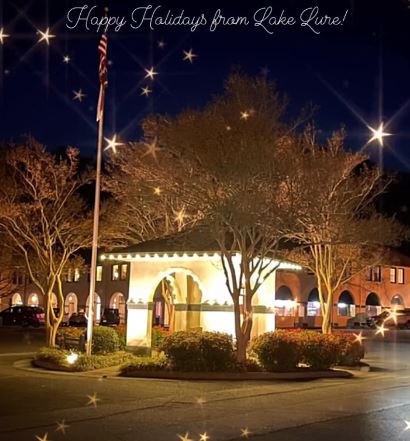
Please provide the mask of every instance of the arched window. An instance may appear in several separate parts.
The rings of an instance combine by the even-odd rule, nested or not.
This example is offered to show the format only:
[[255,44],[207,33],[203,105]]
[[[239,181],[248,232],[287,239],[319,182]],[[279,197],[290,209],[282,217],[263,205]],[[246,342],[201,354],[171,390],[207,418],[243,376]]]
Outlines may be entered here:
[[22,305],[23,303],[21,295],[18,293],[14,293],[16,294],[13,294],[11,302],[11,306],[15,306]]
[[318,290],[317,288],[313,288],[310,293],[308,297],[307,310],[307,316],[320,316],[321,314],[320,306],[320,302]]
[[381,313],[381,309],[379,296],[376,293],[372,292],[370,293],[369,293],[366,299],[366,311],[369,316],[375,316],[380,314]]
[[76,294],[74,293],[70,293],[66,296],[65,303],[65,309],[64,313],[68,315],[69,317],[72,314],[77,312],[78,304],[78,299]]
[[[99,322],[101,318],[102,308],[101,300],[98,294],[96,292],[94,295],[94,305],[93,312],[94,318],[96,322]],[[86,310],[85,314],[88,319],[89,305],[89,296],[87,297],[86,306]]]
[[276,291],[275,300],[275,314],[278,316],[294,316],[295,312],[296,303],[293,298],[292,292],[289,287],[283,285]]
[[355,315],[355,307],[353,295],[348,291],[346,290],[340,294],[337,307],[339,317],[340,316],[354,317]]
[[110,308],[117,309],[118,309],[120,318],[120,322],[121,324],[125,323],[126,304],[124,296],[122,293],[117,292],[113,294],[110,300]]
[[28,304],[30,306],[39,306],[39,296],[35,293],[31,293],[29,297]]
[[393,296],[391,300],[391,305],[397,308],[404,307],[404,303],[403,298],[400,294],[397,294]]

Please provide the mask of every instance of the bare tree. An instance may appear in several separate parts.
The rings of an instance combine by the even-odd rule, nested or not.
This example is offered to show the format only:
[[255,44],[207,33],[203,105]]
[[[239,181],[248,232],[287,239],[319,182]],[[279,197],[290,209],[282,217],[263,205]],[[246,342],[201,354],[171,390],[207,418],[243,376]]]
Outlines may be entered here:
[[294,164],[292,171],[283,184],[283,193],[290,209],[296,214],[296,220],[287,231],[287,235],[298,247],[290,253],[291,258],[311,270],[316,275],[322,316],[322,332],[327,333],[331,332],[331,312],[335,292],[353,277],[364,271],[366,267],[382,261],[385,246],[397,246],[407,233],[394,219],[385,217],[376,211],[376,200],[385,190],[392,180],[382,175],[380,169],[368,165],[365,155],[346,151],[343,147],[344,132],[335,133],[324,147],[316,143],[316,131],[310,127],[305,133],[298,148],[301,153],[292,155]]
[[[134,240],[142,238],[141,212],[155,222],[148,223],[154,236],[174,231],[203,230],[219,245],[226,284],[234,304],[235,329],[238,361],[244,361],[253,323],[252,302],[261,285],[279,267],[275,257],[284,225],[289,225],[291,214],[285,209],[280,187],[291,159],[287,158],[287,145],[291,142],[294,129],[284,124],[283,119],[286,104],[273,85],[265,79],[233,74],[226,83],[225,91],[202,110],[189,110],[175,117],[157,117],[146,120],[144,124],[145,142],[136,143],[123,150],[120,158],[116,158],[111,191],[126,199],[130,208],[125,222],[129,224]],[[137,225],[136,235],[131,229]],[[129,202],[131,194],[133,205]]]
[[[63,319],[64,301],[62,286],[62,276],[67,265],[78,251],[89,246],[91,239],[91,217],[86,203],[79,193],[82,186],[91,179],[89,175],[80,173],[78,165],[79,159],[79,151],[73,148],[67,148],[65,156],[57,157],[46,151],[44,147],[28,137],[23,144],[9,145],[5,153],[2,169],[2,186],[0,190],[0,202],[2,209],[0,213],[0,228],[14,246],[14,250],[23,258],[29,277],[43,295],[46,302],[46,314],[47,346],[54,346],[57,329]],[[57,303],[60,313],[56,314],[52,306],[52,293],[57,295]]]

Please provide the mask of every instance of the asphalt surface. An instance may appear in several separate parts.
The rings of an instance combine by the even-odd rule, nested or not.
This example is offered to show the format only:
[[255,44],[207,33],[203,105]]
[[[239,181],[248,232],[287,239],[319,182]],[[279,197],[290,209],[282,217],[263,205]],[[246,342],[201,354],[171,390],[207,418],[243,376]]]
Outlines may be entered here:
[[[92,375],[53,374],[21,369],[32,352],[42,345],[43,338],[42,331],[0,329],[0,441],[36,440],[35,435],[42,437],[47,433],[47,440],[122,440],[126,441],[179,440],[178,435],[189,434],[187,438],[197,441],[205,431],[213,440],[241,439],[241,431],[246,428],[251,432],[248,439],[263,440],[331,440],[378,441],[410,439],[410,430],[406,431],[406,420],[410,420],[410,331],[386,332],[386,341],[380,338],[365,343],[368,351],[366,359],[374,368],[371,372],[357,372],[353,379],[339,379],[296,382],[192,382],[144,379],[104,378],[99,372]],[[64,434],[55,428],[64,419],[69,426]],[[98,399],[96,406],[86,404],[94,393]]]

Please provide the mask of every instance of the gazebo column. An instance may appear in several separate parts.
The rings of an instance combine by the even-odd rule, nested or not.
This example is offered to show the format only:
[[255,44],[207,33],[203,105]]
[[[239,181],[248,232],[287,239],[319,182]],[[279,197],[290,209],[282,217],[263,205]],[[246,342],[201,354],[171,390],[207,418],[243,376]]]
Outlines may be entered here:
[[187,289],[187,274],[180,272],[182,273],[176,273],[174,277],[175,279],[176,287],[178,291],[177,294],[175,309],[175,331],[183,330],[187,330],[187,296],[188,298]]
[[140,349],[142,353],[149,353],[151,348],[152,322],[152,310],[153,306],[152,303],[137,303],[129,302],[127,306],[128,315],[127,322],[127,346]]

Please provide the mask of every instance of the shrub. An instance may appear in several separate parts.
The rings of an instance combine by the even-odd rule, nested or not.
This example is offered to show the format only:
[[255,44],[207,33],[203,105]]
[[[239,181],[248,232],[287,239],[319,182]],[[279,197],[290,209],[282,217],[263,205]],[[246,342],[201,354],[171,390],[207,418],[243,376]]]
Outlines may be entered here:
[[38,360],[46,361],[63,367],[68,367],[69,365],[66,359],[67,355],[71,352],[55,348],[42,347],[35,355],[33,359]]
[[55,348],[41,348],[35,356],[35,361],[44,361],[54,365],[55,369],[60,369],[70,371],[85,371],[104,368],[123,364],[127,362],[129,363],[133,361],[135,357],[131,354],[123,351],[105,355],[92,355],[80,354],[74,364],[67,363],[67,356],[72,352]]
[[338,365],[349,366],[354,366],[358,365],[365,354],[364,346],[360,342],[356,341],[354,335],[349,333],[333,334],[338,337],[340,341],[340,349],[339,356],[337,362]]
[[98,354],[105,354],[119,351],[120,347],[120,340],[118,334],[115,330],[110,327],[99,326],[94,328],[93,332],[92,341],[92,347],[93,353]]
[[152,333],[151,344],[152,348],[159,351],[165,338],[166,337],[170,335],[170,331],[158,326],[156,326],[152,328]]
[[303,332],[299,334],[299,341],[301,356],[301,362],[306,364],[316,370],[323,370],[328,369],[333,365],[337,364],[341,348],[341,344],[340,340],[337,336],[330,334],[329,335],[316,332],[311,332]]
[[98,355],[94,354],[90,355],[82,354],[78,357],[78,359],[73,366],[74,371],[85,371],[104,368],[114,366],[120,365],[127,362],[131,362],[135,357],[131,354],[123,351],[119,351],[106,355]]
[[126,375],[137,371],[152,371],[165,370],[169,368],[168,359],[164,356],[160,356],[158,357],[134,357],[133,360],[128,362],[121,366],[121,375]]
[[126,347],[126,329],[125,325],[120,325],[116,326],[113,326],[112,329],[113,329],[117,332],[119,340],[119,348],[120,350],[124,350]]
[[257,357],[262,366],[269,371],[276,371],[291,370],[296,368],[300,359],[300,348],[298,343],[292,334],[282,330],[276,330],[278,331],[266,333],[252,339],[250,349]]
[[364,349],[362,345],[356,341],[354,335],[346,333],[324,334],[315,331],[305,330],[279,330],[261,335],[252,340],[250,348],[253,353],[257,356],[259,361],[266,370],[290,370],[295,368],[301,363],[306,365],[315,370],[324,370],[329,368],[334,365],[339,365],[352,366],[357,365],[364,356]]
[[170,362],[171,366],[177,370],[188,371],[218,371],[231,370],[234,360],[234,353],[232,339],[228,334],[213,332],[191,331],[178,331],[164,338],[162,345],[160,349],[164,351]]

